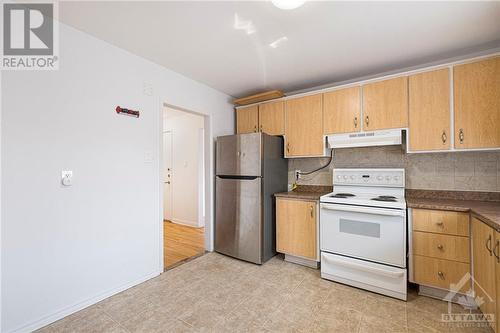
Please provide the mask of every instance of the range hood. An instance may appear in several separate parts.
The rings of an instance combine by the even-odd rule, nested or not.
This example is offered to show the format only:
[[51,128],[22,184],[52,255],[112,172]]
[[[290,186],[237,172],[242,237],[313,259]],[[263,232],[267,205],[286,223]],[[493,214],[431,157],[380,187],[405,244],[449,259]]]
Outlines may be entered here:
[[334,134],[326,136],[329,148],[343,148],[360,147],[375,146],[398,145],[402,144],[402,129],[391,129],[389,130],[384,130],[369,132],[364,132],[345,134]]

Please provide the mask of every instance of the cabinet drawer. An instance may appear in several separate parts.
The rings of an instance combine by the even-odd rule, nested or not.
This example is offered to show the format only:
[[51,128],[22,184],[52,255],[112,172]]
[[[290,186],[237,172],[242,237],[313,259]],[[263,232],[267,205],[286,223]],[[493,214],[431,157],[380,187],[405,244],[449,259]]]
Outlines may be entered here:
[[470,261],[469,238],[467,237],[438,234],[415,231],[413,234],[413,254],[418,255],[425,256],[439,259],[443,259],[463,262],[464,263],[469,263]]
[[[470,265],[466,263],[462,263],[454,261],[445,260],[415,255],[413,257],[414,272],[413,272],[415,283],[436,287],[449,290],[452,284],[457,284],[466,274],[470,272]],[[470,288],[470,280],[459,290],[463,293],[466,293]]]
[[469,237],[469,214],[458,212],[433,210],[419,209],[413,209],[412,217],[413,231],[420,231],[463,236]]

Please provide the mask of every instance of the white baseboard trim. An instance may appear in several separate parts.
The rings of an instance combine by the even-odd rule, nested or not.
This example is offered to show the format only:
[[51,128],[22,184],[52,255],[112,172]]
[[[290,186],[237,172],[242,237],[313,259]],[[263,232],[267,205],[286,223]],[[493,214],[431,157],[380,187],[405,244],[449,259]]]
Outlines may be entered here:
[[141,278],[129,283],[127,283],[117,288],[115,288],[83,301],[65,308],[47,316],[41,318],[31,323],[21,326],[9,332],[18,333],[31,332],[41,328],[65,317],[97,303],[107,298],[132,287],[146,281],[159,275],[163,272],[160,271],[156,271]]
[[199,226],[197,222],[195,221],[191,221],[179,219],[173,218],[172,217],[171,222],[178,224],[185,225],[185,226],[194,227],[198,228]]

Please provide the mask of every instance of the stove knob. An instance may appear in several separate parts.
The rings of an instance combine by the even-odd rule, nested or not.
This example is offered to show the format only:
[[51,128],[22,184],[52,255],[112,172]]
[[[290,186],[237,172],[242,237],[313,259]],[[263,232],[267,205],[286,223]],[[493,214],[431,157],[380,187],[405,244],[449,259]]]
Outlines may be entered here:
[[399,181],[399,177],[397,176],[395,176],[393,177],[394,181]]
[[337,175],[337,179],[339,179],[340,181],[341,177],[340,175],[339,175]]
[[383,180],[383,177],[381,176],[377,176],[377,180],[380,180],[378,181]]
[[386,176],[386,180],[388,181],[392,178],[390,176]]
[[350,176],[351,180],[354,180],[356,178],[354,177],[356,176],[352,175]]
[[347,175],[344,175],[343,177],[346,181],[348,177],[347,176]]

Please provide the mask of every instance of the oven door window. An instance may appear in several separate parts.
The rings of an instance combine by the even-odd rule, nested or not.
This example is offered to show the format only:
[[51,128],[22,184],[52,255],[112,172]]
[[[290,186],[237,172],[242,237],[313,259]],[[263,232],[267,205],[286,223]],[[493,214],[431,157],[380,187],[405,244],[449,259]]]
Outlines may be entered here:
[[359,221],[354,220],[350,219],[340,218],[339,221],[339,231],[342,233],[346,233],[356,235],[365,236],[369,237],[380,238],[380,223],[375,223]]

